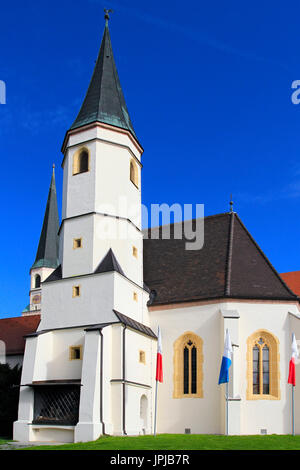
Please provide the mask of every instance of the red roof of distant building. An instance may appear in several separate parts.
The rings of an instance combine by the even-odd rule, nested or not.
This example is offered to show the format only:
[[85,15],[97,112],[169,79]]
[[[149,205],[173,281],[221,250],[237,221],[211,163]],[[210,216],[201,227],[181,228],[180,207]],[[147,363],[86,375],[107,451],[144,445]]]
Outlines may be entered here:
[[40,322],[40,315],[29,315],[20,317],[6,318],[0,319],[0,340],[4,341],[6,348],[6,355],[19,354],[24,354],[25,344],[24,336],[31,333],[35,332]]
[[300,295],[300,271],[292,271],[294,272],[290,272],[282,273],[280,274],[282,278],[290,288],[295,294]]

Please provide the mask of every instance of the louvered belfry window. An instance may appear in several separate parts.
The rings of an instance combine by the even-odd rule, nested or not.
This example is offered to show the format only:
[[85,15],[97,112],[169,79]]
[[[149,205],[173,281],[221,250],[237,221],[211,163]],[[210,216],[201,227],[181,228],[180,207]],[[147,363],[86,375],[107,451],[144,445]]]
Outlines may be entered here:
[[84,150],[80,153],[79,158],[79,163],[78,167],[79,173],[87,172],[89,168],[89,156],[87,151],[85,150]]
[[33,424],[48,424],[71,425],[76,425],[78,421],[79,415],[80,387],[72,385],[73,386],[40,386],[34,388],[34,415]]

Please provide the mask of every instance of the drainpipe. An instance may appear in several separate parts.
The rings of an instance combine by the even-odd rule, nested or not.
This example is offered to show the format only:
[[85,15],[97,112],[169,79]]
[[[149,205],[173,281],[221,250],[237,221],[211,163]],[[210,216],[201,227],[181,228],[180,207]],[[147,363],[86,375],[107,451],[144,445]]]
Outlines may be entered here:
[[125,358],[125,345],[126,347],[125,338],[125,334],[127,326],[125,325],[123,325],[123,339],[122,344],[123,342],[122,362],[122,373],[123,393],[123,434],[126,435],[127,435],[126,428],[126,414],[125,409],[126,401],[126,397],[125,392],[126,394],[125,375],[125,363],[126,365]]
[[103,435],[107,435],[105,432],[105,424],[103,420],[103,338],[102,327],[99,331],[101,339],[101,347],[100,352],[101,356],[100,371],[100,422],[102,425],[102,429]]

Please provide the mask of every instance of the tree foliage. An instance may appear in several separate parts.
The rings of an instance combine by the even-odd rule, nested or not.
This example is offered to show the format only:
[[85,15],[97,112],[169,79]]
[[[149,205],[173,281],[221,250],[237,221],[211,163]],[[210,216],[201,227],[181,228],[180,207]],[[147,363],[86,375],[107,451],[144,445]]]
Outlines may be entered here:
[[7,364],[0,364],[0,437],[12,437],[13,426],[13,422],[17,419],[18,411],[19,392],[19,388],[21,377],[21,367],[17,365],[12,368]]

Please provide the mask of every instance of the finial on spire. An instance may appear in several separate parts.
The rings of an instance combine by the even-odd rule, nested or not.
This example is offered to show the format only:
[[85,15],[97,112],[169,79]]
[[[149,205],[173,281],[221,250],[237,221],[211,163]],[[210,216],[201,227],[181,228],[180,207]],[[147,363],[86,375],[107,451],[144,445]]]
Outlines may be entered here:
[[233,207],[232,194],[230,196],[230,212],[233,212]]
[[105,15],[105,17],[104,17],[106,21],[106,25],[108,25],[108,21],[110,18],[109,14],[114,12],[112,11],[114,10],[108,9],[104,9]]

